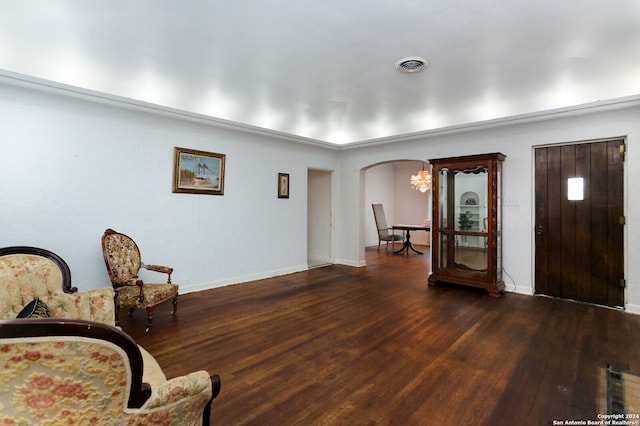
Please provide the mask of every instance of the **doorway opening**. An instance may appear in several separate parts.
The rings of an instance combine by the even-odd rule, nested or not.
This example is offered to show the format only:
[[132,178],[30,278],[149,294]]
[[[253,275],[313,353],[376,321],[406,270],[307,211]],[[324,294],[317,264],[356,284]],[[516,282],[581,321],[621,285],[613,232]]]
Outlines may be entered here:
[[[364,247],[378,246],[378,234],[371,204],[382,204],[385,212],[386,220],[389,226],[401,224],[423,225],[427,222],[430,226],[431,212],[431,188],[423,192],[411,187],[411,177],[424,168],[424,160],[394,160],[386,162],[374,164],[362,169],[362,178],[363,182],[362,191],[363,203]],[[424,232],[416,232],[411,234],[411,239],[414,245],[426,247],[430,245],[430,233]],[[430,165],[426,162],[426,171]]]
[[332,184],[333,172],[329,171],[308,169],[307,190],[307,262],[308,268],[314,268],[328,265],[332,263]]

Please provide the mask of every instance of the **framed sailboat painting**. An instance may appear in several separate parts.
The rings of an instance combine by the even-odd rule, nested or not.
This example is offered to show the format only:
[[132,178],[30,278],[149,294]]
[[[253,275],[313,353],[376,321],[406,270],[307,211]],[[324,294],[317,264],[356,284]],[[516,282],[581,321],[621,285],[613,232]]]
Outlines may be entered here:
[[184,148],[174,147],[174,159],[172,192],[177,193],[191,193],[217,195],[224,195],[224,187],[225,155],[216,153]]

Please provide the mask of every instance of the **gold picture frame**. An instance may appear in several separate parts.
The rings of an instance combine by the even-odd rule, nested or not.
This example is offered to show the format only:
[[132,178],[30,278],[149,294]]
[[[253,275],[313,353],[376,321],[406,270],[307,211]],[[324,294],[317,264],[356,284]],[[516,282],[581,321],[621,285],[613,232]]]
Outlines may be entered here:
[[278,173],[278,198],[289,198],[289,174],[287,173]]
[[217,153],[185,148],[174,147],[174,154],[173,177],[172,192],[177,193],[192,193],[199,194],[220,195],[224,195],[224,179],[226,155]]

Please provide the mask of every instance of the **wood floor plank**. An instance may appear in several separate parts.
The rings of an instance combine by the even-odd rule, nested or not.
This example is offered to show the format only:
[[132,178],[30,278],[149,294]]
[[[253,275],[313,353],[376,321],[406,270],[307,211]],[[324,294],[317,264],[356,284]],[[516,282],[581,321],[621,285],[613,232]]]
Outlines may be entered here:
[[597,419],[597,370],[611,364],[636,371],[640,370],[640,317],[615,310],[545,297],[507,294],[496,300],[481,290],[450,285],[427,286],[428,256],[399,256],[367,248],[367,266],[361,268],[333,265],[290,275],[181,295],[176,317],[170,316],[170,306],[158,306],[152,331],[144,333],[146,317],[143,312],[120,316],[123,329],[155,356],[169,378],[201,369],[221,374],[222,388],[212,407],[212,424],[229,425],[476,425],[549,424],[555,419]]

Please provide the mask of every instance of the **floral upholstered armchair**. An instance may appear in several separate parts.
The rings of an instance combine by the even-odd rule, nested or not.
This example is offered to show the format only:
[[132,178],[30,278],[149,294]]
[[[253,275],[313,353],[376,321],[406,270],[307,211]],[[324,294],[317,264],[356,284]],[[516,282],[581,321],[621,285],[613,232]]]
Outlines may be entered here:
[[[124,307],[129,308],[129,314],[133,313],[134,309],[145,309],[147,313],[148,325],[146,331],[150,330],[152,326],[155,306],[172,300],[173,306],[172,316],[177,311],[178,285],[171,283],[171,275],[173,268],[157,265],[148,265],[142,262],[140,252],[138,247],[131,237],[108,228],[104,233],[101,240],[104,260],[112,284],[117,294],[116,301],[117,308]],[[141,268],[156,272],[167,274],[167,283],[145,283],[137,277]]]
[[116,328],[104,324],[80,320],[44,318],[44,319],[0,320],[0,365],[4,366],[0,380],[0,424],[31,425],[196,425],[209,424],[211,400],[218,394],[220,384],[218,376],[211,378],[207,372],[199,371],[171,380],[154,389],[142,381],[143,360],[138,346],[128,335]]
[[0,367],[0,424],[149,424],[176,425],[209,424],[211,400],[219,393],[221,379],[216,375],[201,371],[168,380],[156,359],[115,326],[114,289],[109,287],[81,292],[71,285],[71,274],[64,260],[50,251],[31,247],[0,247]]

